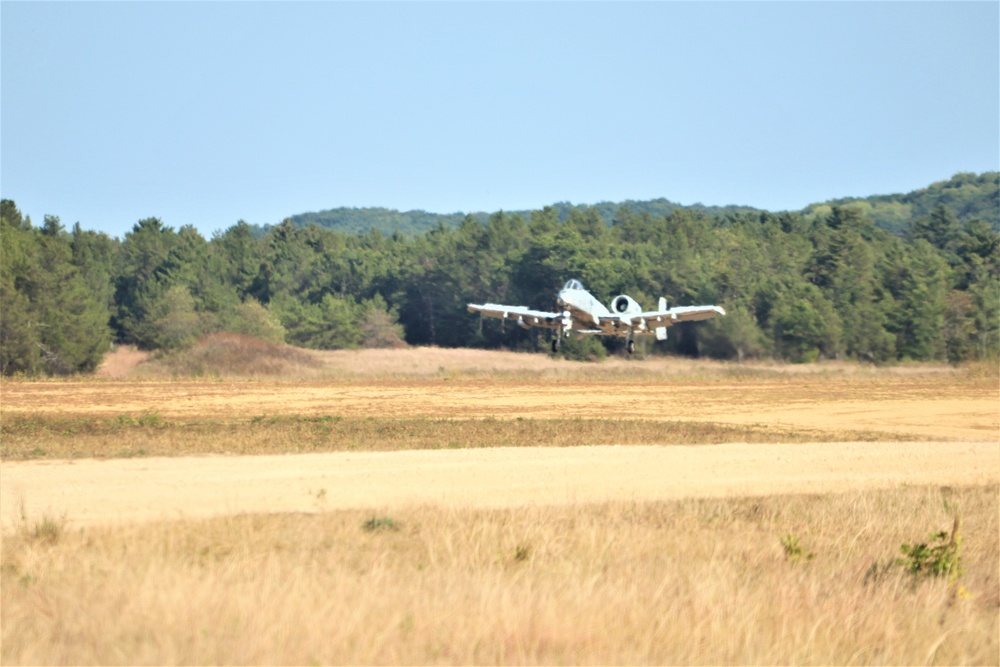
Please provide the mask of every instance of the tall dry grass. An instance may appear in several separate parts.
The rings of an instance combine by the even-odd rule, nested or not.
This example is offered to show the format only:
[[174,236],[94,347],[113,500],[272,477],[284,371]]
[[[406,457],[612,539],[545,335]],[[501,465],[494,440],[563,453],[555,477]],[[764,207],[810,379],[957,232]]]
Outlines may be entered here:
[[219,377],[223,375],[238,377],[270,377],[275,376],[314,377],[322,366],[314,352],[242,334],[223,332],[206,335],[190,348],[158,353],[134,367],[129,375],[136,377]]
[[[419,506],[387,516],[345,511],[309,515],[249,516],[72,531],[27,520],[19,531],[4,536],[0,569],[0,655],[4,664],[316,664],[555,664],[997,664],[1000,609],[998,488],[961,489],[914,488],[829,496],[686,501],[457,512]],[[955,507],[962,514],[964,572],[953,585],[943,580],[918,581],[894,564],[902,544],[950,527]],[[791,557],[781,545],[785,536],[794,536],[809,557]]]
[[[205,337],[190,348],[154,355],[139,363],[130,357],[116,362],[111,354],[107,366],[131,366],[128,376],[138,378],[229,378],[266,377],[293,380],[323,380],[344,378],[504,377],[554,379],[628,379],[767,378],[797,378],[805,376],[866,377],[948,376],[962,374],[999,376],[994,363],[973,364],[960,369],[937,363],[901,364],[885,366],[839,361],[827,361],[810,364],[792,364],[764,360],[741,363],[673,357],[628,358],[612,357],[600,363],[570,361],[545,354],[458,348],[417,347],[331,351],[306,350],[238,334],[216,333]],[[127,350],[119,350],[117,356],[128,356]]]

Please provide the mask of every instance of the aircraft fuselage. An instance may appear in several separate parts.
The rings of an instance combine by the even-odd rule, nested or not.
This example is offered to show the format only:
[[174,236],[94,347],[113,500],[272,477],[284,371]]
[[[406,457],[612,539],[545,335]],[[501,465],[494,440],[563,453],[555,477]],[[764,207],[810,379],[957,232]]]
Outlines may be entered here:
[[558,293],[557,299],[558,305],[568,311],[573,320],[572,330],[583,330],[593,328],[601,328],[601,318],[610,317],[611,313],[600,301],[589,292],[581,287],[571,287],[577,281],[570,281],[565,288]]

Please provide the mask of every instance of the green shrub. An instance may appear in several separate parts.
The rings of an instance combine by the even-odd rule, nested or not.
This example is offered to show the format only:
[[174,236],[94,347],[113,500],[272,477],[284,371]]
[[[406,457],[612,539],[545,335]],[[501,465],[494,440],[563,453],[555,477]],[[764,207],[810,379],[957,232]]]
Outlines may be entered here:
[[560,350],[561,355],[566,359],[574,361],[601,361],[607,357],[607,350],[601,342],[598,336],[588,335],[570,336],[565,338],[561,341]]
[[381,517],[371,516],[362,526],[363,530],[371,533],[381,531],[395,531],[399,530],[399,524],[389,516]]
[[902,566],[915,578],[946,577],[951,584],[963,573],[959,554],[962,540],[958,533],[961,518],[956,516],[951,534],[946,531],[940,531],[929,535],[928,541],[914,544],[904,543],[900,548],[903,558],[898,559],[897,563]]
[[796,562],[804,557],[807,560],[812,560],[816,554],[811,552],[805,552],[799,543],[799,537],[789,534],[782,537],[780,540],[783,547],[786,559],[792,561]]

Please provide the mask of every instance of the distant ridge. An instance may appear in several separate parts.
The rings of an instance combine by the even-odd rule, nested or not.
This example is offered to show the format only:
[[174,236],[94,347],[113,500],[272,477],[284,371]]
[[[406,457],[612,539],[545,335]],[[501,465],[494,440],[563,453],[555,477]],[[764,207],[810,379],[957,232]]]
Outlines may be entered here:
[[942,206],[960,221],[977,218],[989,223],[992,229],[1000,231],[1000,172],[986,172],[979,174],[965,172],[956,174],[946,181],[935,182],[927,187],[905,194],[875,195],[864,198],[843,198],[809,206],[801,212],[807,216],[826,213],[833,206],[853,206],[861,209],[862,213],[873,220],[879,226],[899,234],[906,233],[913,221],[929,216],[938,206]]
[[[904,234],[915,220],[928,216],[937,206],[942,206],[960,221],[977,218],[989,223],[994,230],[1000,230],[1000,172],[985,172],[981,174],[959,173],[948,179],[908,193],[843,198],[810,205],[798,212],[806,217],[828,214],[832,206],[851,206],[859,208],[879,226],[899,234]],[[467,214],[461,212],[442,214],[416,210],[402,212],[385,208],[352,208],[343,207],[314,212],[301,213],[289,217],[292,225],[300,226],[316,225],[349,234],[363,234],[375,229],[386,236],[397,232],[406,235],[418,235],[440,226],[451,227],[459,225]],[[753,207],[735,206],[682,205],[664,198],[643,201],[601,202],[591,205],[560,202],[552,205],[561,220],[567,218],[573,210],[595,209],[609,226],[622,206],[634,213],[662,217],[676,210],[694,211],[711,217],[764,212]],[[484,212],[472,212],[472,218],[485,223],[491,214]],[[532,210],[504,212],[530,219]],[[260,234],[266,233],[271,225],[256,228]]]

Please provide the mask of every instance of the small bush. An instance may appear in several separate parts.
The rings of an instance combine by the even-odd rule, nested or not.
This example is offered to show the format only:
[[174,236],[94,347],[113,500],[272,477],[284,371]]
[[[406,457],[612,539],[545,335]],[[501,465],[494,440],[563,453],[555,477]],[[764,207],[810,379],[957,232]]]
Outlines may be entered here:
[[786,559],[797,562],[804,557],[807,560],[812,560],[816,554],[811,552],[805,552],[799,543],[799,537],[789,534],[782,537],[780,540],[783,547]]
[[962,540],[959,535],[960,518],[956,515],[951,534],[946,531],[940,531],[929,535],[927,542],[914,544],[904,543],[900,548],[903,558],[898,559],[897,563],[902,566],[917,579],[932,577],[946,577],[951,584],[963,573],[959,554]]
[[155,428],[162,429],[168,427],[169,423],[161,417],[159,413],[155,411],[147,411],[135,416],[128,414],[121,414],[115,420],[115,425],[122,428],[139,427]]
[[362,527],[366,532],[391,531],[395,531],[399,530],[399,524],[389,516],[377,517],[373,516],[363,523]]
[[56,517],[45,514],[37,521],[29,522],[22,501],[21,508],[21,525],[19,529],[20,534],[25,540],[52,545],[58,543],[64,532],[66,521],[65,515]]
[[44,516],[41,520],[34,525],[32,533],[33,538],[39,541],[53,544],[59,541],[64,529],[65,519],[58,519],[48,516]]
[[570,336],[563,339],[560,346],[560,352],[563,358],[573,361],[599,361],[604,360],[607,356],[607,351],[598,336],[588,335],[581,335],[579,336]]

